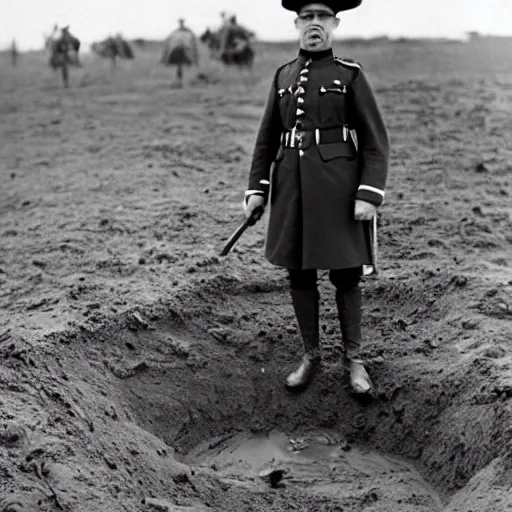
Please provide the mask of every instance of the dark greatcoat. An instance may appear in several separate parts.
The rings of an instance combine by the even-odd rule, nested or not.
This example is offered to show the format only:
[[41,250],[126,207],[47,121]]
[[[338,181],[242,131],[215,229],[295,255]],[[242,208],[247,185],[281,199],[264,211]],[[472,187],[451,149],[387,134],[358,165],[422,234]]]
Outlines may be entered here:
[[[265,251],[266,258],[275,265],[293,269],[338,269],[356,267],[372,263],[368,222],[354,221],[353,214],[355,198],[378,205],[382,203],[388,167],[389,142],[387,132],[371,88],[361,68],[357,63],[335,59],[331,52],[324,52],[314,61],[302,50],[297,58],[278,69],[274,77],[257,137],[246,196],[261,190],[260,179],[266,179],[271,181],[270,212]],[[296,147],[284,147],[281,143],[281,133],[292,130],[298,120],[302,132],[302,142]],[[343,124],[351,130],[345,142],[343,136]]]

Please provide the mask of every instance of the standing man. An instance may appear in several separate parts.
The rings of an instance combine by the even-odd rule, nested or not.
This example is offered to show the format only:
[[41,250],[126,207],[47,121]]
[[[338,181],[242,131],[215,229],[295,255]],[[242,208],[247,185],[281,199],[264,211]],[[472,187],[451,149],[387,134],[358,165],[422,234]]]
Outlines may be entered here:
[[192,30],[185,26],[185,19],[179,19],[179,27],[169,35],[162,59],[162,62],[167,65],[177,65],[177,80],[176,85],[181,88],[183,84],[183,66],[188,65],[198,65],[198,50],[196,38]]
[[358,394],[371,391],[371,381],[360,357],[361,341],[361,290],[359,284],[365,266],[375,264],[370,233],[370,224],[383,200],[388,167],[389,142],[385,126],[370,85],[360,65],[353,61],[335,58],[332,49],[333,33],[340,23],[336,13],[358,7],[363,0],[326,0],[316,3],[305,0],[282,0],[283,7],[299,14],[294,23],[299,32],[300,46],[297,58],[276,70],[257,137],[244,204],[246,217],[264,203],[259,180],[269,179],[272,164],[270,212],[265,254],[270,262],[288,270],[292,302],[304,344],[304,355],[299,368],[288,376],[286,384],[289,389],[305,389],[320,366],[319,333],[319,293],[317,287],[317,269],[328,269],[330,279],[336,289],[336,301],[352,389]]
[[[69,88],[69,66],[71,65],[80,66],[78,55],[80,47],[80,43],[79,39],[72,35],[69,30],[69,26],[64,26],[58,39],[50,39],[50,65],[54,70],[61,69],[61,74],[64,86]],[[55,32],[57,26],[54,26],[54,34]]]

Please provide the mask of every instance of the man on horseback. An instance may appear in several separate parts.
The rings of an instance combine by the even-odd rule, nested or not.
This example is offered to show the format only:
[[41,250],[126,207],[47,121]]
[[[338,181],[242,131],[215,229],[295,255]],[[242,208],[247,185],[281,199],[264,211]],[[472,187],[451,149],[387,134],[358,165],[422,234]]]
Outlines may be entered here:
[[227,19],[220,32],[220,58],[227,65],[231,64],[246,65],[251,66],[253,61],[254,55],[250,42],[253,35],[250,31],[239,25],[235,15]]

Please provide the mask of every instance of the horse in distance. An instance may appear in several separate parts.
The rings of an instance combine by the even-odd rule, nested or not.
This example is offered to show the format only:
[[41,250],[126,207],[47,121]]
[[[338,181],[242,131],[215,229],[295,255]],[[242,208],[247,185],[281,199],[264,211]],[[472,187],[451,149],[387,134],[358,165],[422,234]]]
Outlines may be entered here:
[[110,59],[112,67],[115,67],[118,59],[133,60],[135,57],[134,52],[130,44],[119,34],[113,37],[111,35],[102,41],[92,43],[91,47],[91,51],[100,57],[107,59]]
[[228,66],[234,65],[243,68],[252,68],[255,54],[252,43],[255,34],[237,23],[236,16],[230,16],[221,27],[218,31],[212,31],[208,28],[200,37],[200,41],[209,48],[211,56],[219,60]]

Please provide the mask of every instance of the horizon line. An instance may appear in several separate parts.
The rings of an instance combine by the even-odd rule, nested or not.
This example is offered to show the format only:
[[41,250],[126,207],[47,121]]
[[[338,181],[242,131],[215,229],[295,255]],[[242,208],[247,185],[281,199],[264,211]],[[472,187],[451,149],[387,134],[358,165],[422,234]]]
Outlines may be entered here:
[[[339,36],[334,38],[332,42],[355,41],[388,40],[392,42],[405,41],[456,41],[458,42],[481,38],[482,39],[490,38],[505,39],[512,39],[512,34],[505,34],[483,33],[477,31],[472,30],[464,32],[465,36],[460,36],[440,35],[436,36],[428,35],[393,35],[381,34],[370,36],[359,36],[355,35],[349,36]],[[256,38],[254,42],[265,44],[295,44],[299,42],[296,38],[270,39],[260,39]],[[139,41],[144,41],[150,43],[163,43],[167,37],[159,38],[151,38],[140,36],[135,37],[126,37],[125,39],[130,42]],[[9,51],[10,46],[17,38],[13,38],[10,42],[0,45],[0,52]],[[42,45],[39,47],[31,47],[19,51],[24,52],[35,52],[45,50]],[[104,38],[94,40],[82,39],[83,44],[88,45],[112,36],[108,35]]]

